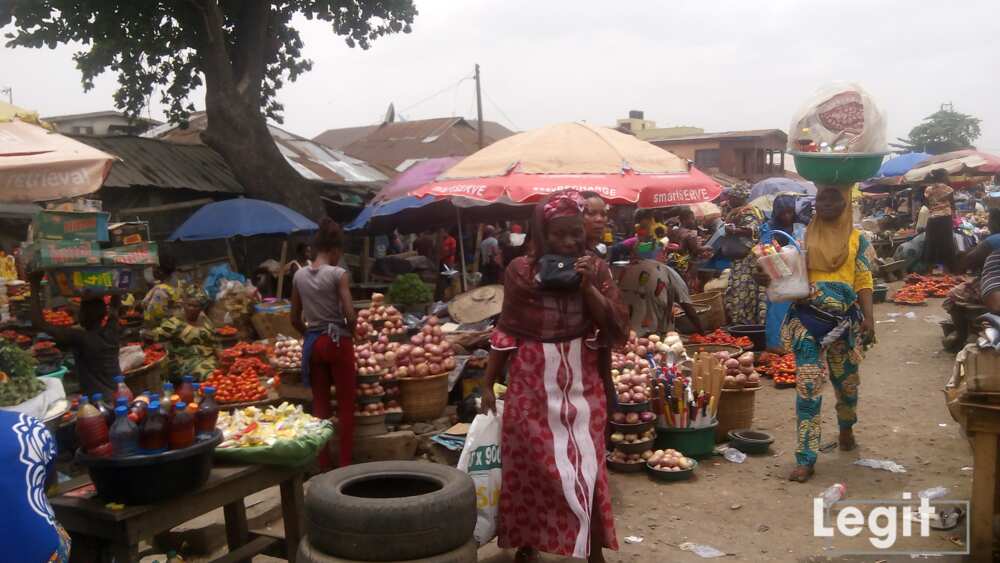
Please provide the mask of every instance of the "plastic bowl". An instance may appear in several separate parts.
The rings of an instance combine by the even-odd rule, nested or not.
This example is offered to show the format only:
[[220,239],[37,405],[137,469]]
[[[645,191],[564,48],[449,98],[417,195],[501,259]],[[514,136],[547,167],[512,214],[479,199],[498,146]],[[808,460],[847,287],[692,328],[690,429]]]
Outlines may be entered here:
[[886,153],[821,153],[790,151],[793,156],[797,173],[804,178],[818,184],[833,185],[848,185],[868,179],[876,175]]
[[652,467],[648,462],[644,464],[650,477],[656,480],[671,482],[682,481],[690,479],[694,474],[695,469],[699,466],[696,460],[692,459],[693,466],[687,470],[675,471],[663,471]]
[[609,422],[611,427],[614,432],[619,432],[625,434],[641,434],[654,427],[656,421],[655,419],[646,423],[641,422],[636,424],[627,424],[623,423]]
[[881,284],[876,284],[873,289],[873,303],[884,303],[886,300],[888,290],[888,286]]
[[606,463],[607,467],[617,472],[624,473],[635,473],[642,472],[646,465],[645,461],[634,463],[626,463],[613,461],[609,454],[606,458]]
[[767,452],[774,439],[771,435],[763,432],[748,430],[732,430],[727,434],[730,440],[731,446],[744,453],[749,454],[762,454]]
[[727,327],[726,331],[734,337],[744,336],[749,338],[753,344],[752,351],[762,351],[766,350],[766,331],[764,325],[756,324],[751,324],[747,325],[735,325]]
[[629,444],[627,443],[621,443],[609,442],[614,449],[617,449],[626,454],[641,454],[647,451],[653,450],[654,448],[655,438]]
[[92,456],[77,450],[76,462],[86,467],[100,497],[105,500],[130,505],[148,504],[194,492],[206,482],[210,474],[214,449],[223,440],[222,431],[216,430],[212,437],[196,441],[192,446],[179,450],[172,450],[158,454],[129,456],[122,458]]

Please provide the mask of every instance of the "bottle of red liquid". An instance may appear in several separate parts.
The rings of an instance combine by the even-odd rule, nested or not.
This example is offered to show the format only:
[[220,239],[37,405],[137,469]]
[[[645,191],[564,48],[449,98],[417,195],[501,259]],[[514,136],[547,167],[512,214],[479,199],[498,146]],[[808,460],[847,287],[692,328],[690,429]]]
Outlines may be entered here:
[[186,375],[182,377],[182,382],[177,392],[182,402],[186,403],[190,403],[194,401],[194,389],[193,385],[194,379],[192,375]]
[[135,415],[137,423],[141,423],[144,419],[149,406],[150,398],[147,391],[135,398],[136,399],[129,404],[130,413]]
[[187,405],[183,401],[176,404],[173,415],[169,420],[168,431],[168,444],[170,450],[184,449],[194,443],[195,437],[195,423],[194,416],[186,409]]
[[[76,430],[77,439],[85,452],[95,455],[110,455],[109,434],[108,427],[103,416],[95,406],[90,404],[86,397],[82,396],[80,400],[80,406],[77,413]],[[104,445],[108,445],[106,454],[101,452]]]
[[125,383],[125,379],[123,375],[118,375],[113,378],[116,386],[112,398],[115,402],[119,397],[125,397],[130,404],[134,398],[134,395],[130,388]]
[[215,388],[211,386],[207,386],[203,388],[204,396],[198,407],[196,415],[196,423],[197,435],[200,437],[207,437],[212,435],[215,430],[219,412],[219,408],[215,398]]
[[104,418],[109,430],[111,427],[115,418],[115,413],[112,409],[111,406],[104,401],[102,393],[98,392],[99,393],[93,393],[91,397],[91,404],[96,407]]
[[140,429],[139,440],[139,448],[141,453],[148,454],[160,453],[167,450],[167,439],[168,421],[165,415],[160,411],[160,405],[158,400],[154,400],[150,404],[144,421]]

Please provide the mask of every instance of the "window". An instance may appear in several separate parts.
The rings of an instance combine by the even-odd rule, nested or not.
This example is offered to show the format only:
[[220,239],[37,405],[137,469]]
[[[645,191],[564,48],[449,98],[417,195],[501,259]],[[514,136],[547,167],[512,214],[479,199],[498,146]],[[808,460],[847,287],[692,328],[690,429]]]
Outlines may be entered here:
[[72,134],[80,134],[93,135],[93,126],[72,126]]
[[719,168],[720,164],[720,149],[702,149],[695,151],[695,166],[700,169]]

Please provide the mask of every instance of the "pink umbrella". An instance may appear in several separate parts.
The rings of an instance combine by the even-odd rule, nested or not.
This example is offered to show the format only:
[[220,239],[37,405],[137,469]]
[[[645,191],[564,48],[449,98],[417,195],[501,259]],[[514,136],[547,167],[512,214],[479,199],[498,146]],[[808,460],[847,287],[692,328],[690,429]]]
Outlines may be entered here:
[[596,192],[611,204],[637,204],[641,207],[666,207],[711,201],[721,194],[722,186],[677,156],[651,144],[614,130],[581,123],[563,123],[519,134],[499,141],[466,158],[433,181],[411,192],[414,196],[454,197],[458,196],[485,201],[509,200],[515,203],[534,202],[553,192],[565,189]]
[[29,203],[71,198],[89,194],[99,190],[110,171],[114,157],[82,143],[32,124],[15,119],[8,122],[0,122],[0,203]]

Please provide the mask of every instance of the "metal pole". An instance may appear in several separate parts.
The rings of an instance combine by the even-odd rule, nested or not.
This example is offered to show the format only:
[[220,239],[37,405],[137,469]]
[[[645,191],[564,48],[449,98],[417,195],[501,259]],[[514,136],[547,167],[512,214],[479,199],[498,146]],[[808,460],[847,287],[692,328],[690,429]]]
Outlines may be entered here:
[[456,206],[456,214],[458,225],[458,237],[459,251],[461,263],[461,270],[460,274],[461,280],[461,288],[463,292],[467,291],[466,284],[466,262],[464,248],[464,239],[462,229],[462,223],[461,219],[460,208]]
[[478,63],[475,66],[476,102],[477,100],[477,122],[478,142],[478,146],[481,150],[485,146],[483,126],[483,116],[481,90],[480,67]]

